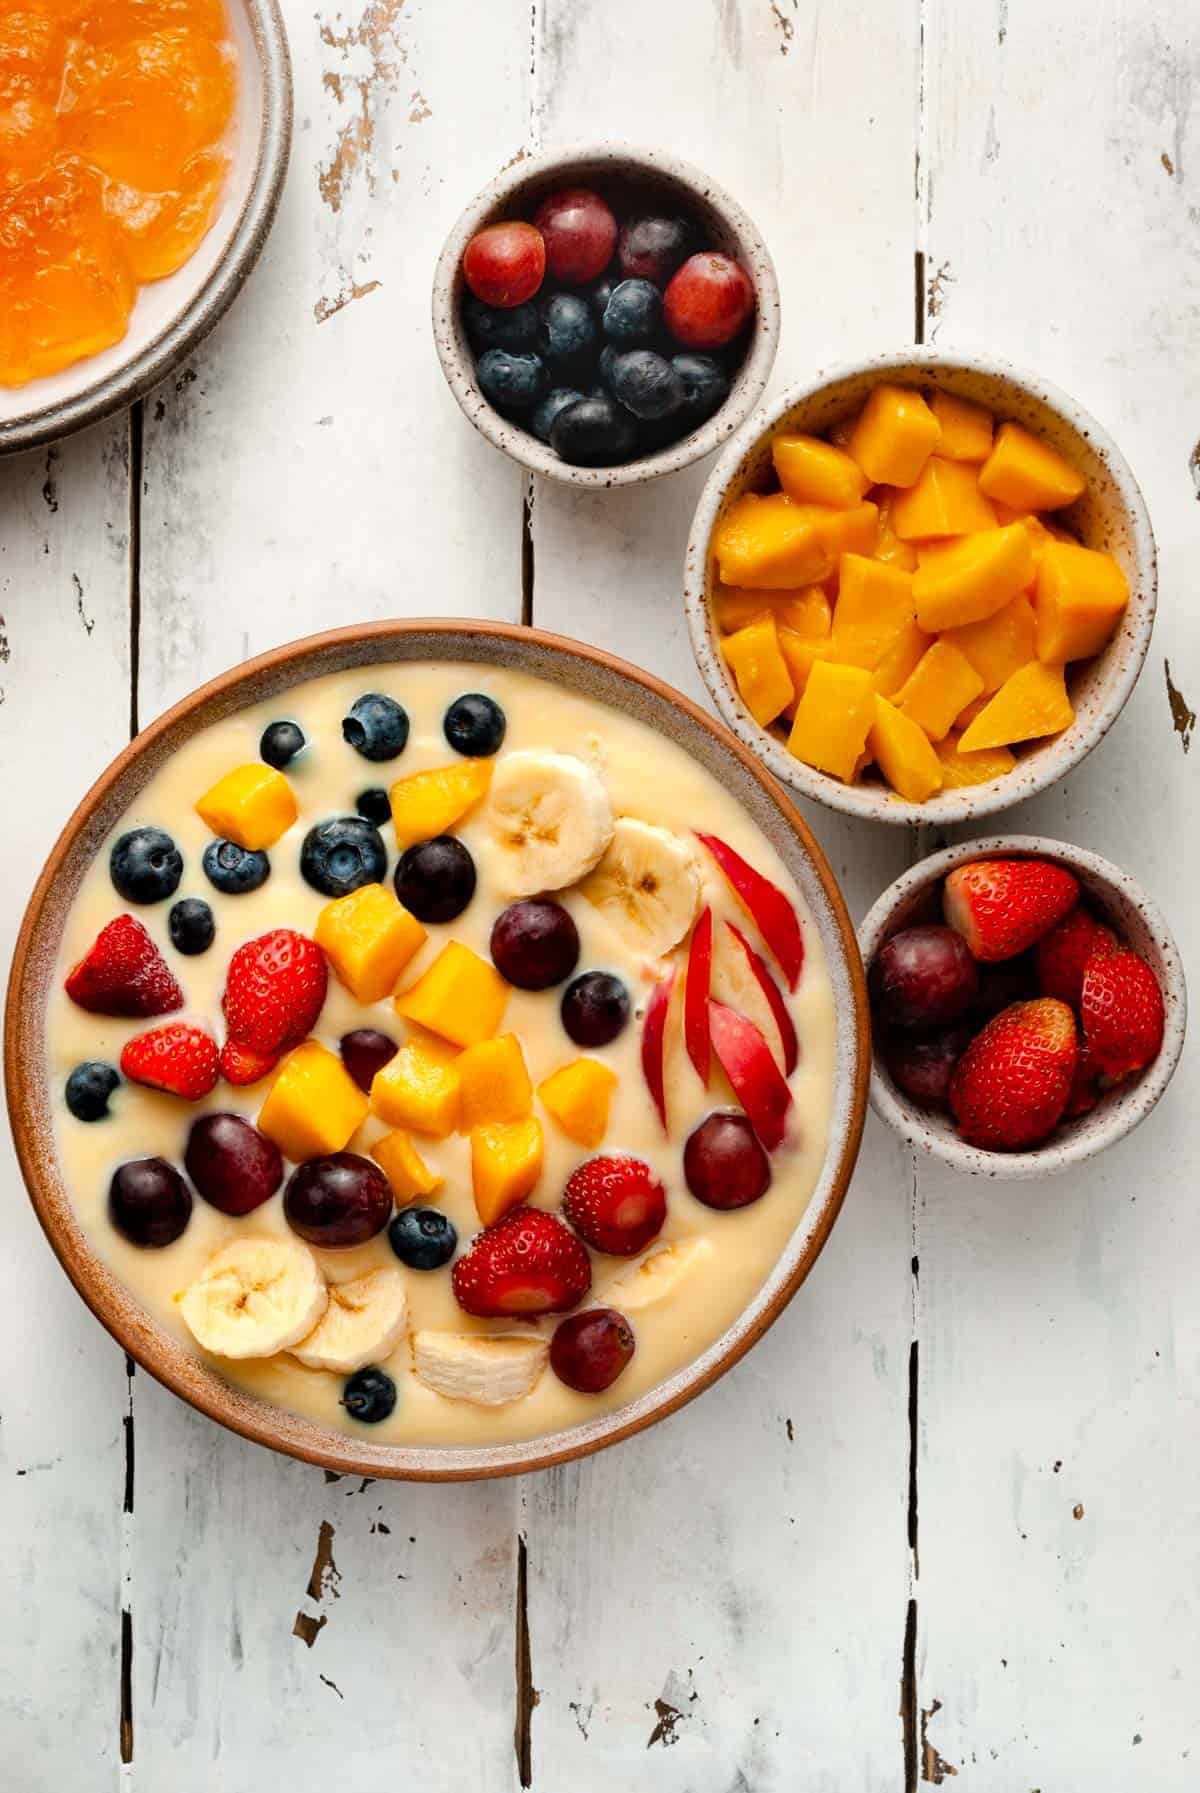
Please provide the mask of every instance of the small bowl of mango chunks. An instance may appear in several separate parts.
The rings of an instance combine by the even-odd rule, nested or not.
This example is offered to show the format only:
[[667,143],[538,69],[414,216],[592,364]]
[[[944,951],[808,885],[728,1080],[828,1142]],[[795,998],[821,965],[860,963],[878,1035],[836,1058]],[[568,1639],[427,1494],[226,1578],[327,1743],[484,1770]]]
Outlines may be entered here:
[[685,600],[694,650],[704,681],[729,726],[781,781],[836,810],[890,822],[947,824],[991,814],[1048,787],[1084,758],[1113,724],[1136,682],[1148,648],[1156,601],[1156,548],[1143,497],[1119,448],[1077,403],[1042,380],[994,359],[915,347],[834,371],[760,409],[732,439],[707,480],[693,521],[685,570]]

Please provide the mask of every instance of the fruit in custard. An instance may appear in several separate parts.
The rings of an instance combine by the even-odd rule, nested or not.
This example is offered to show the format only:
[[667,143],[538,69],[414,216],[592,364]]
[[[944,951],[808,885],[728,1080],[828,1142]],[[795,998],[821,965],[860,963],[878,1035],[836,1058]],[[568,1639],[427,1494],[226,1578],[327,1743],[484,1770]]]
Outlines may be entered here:
[[1115,950],[1117,942],[1112,930],[1099,921],[1083,904],[1076,904],[1059,923],[1043,936],[1035,948],[1038,986],[1041,994],[1057,998],[1076,1008],[1080,1001],[1085,970],[1093,953]]
[[670,417],[681,408],[684,398],[683,383],[669,360],[651,349],[641,348],[618,355],[612,364],[611,381],[614,396],[629,411],[640,420],[655,421]]
[[743,905],[784,974],[790,990],[796,988],[804,963],[804,944],[798,916],[791,902],[780,888],[752,866],[728,844],[715,835],[700,832],[697,837],[713,858],[736,896]]
[[940,1109],[947,1107],[950,1082],[955,1066],[973,1037],[973,1025],[961,1022],[928,1035],[901,1029],[883,1036],[881,1054],[891,1078],[905,1094],[923,1107]]
[[612,465],[628,459],[635,448],[636,428],[633,419],[623,407],[603,396],[589,396],[563,408],[556,417],[550,431],[550,444],[561,458],[571,464],[586,466]]
[[611,1255],[632,1256],[643,1250],[661,1231],[667,1216],[666,1192],[661,1181],[646,1162],[630,1155],[616,1154],[590,1158],[571,1172],[562,1199],[563,1217],[592,1249]]
[[186,1185],[176,1169],[159,1156],[128,1161],[119,1166],[111,1178],[108,1199],[109,1218],[118,1232],[133,1244],[146,1248],[161,1248],[173,1243],[185,1230],[191,1215],[192,1199]]
[[675,967],[671,967],[665,976],[655,984],[647,1003],[643,1024],[641,1048],[641,1065],[645,1081],[665,1132],[668,1128],[665,1083],[666,1026],[676,975]]
[[650,345],[659,333],[662,320],[662,293],[649,280],[642,278],[626,278],[614,287],[603,312],[602,327],[606,341],[620,352]]
[[265,852],[249,851],[231,840],[219,838],[208,843],[202,858],[203,869],[211,884],[224,895],[246,894],[261,887],[271,873],[270,860]]
[[208,950],[215,936],[215,923],[211,906],[200,898],[187,898],[173,904],[168,916],[168,930],[175,949],[186,956],[196,956]]
[[367,693],[357,698],[342,722],[342,738],[364,758],[373,762],[383,762],[396,758],[407,744],[410,726],[407,712],[394,698],[378,693]]
[[499,703],[485,693],[467,692],[455,699],[446,710],[443,720],[443,729],[447,742],[456,752],[469,757],[485,757],[497,754],[504,742],[507,726],[505,713]]
[[795,1027],[783,995],[765,962],[742,932],[731,922],[727,921],[726,926],[746,959],[749,969],[765,998],[779,1034],[784,1060],[784,1074],[789,1077],[796,1067],[799,1057],[799,1044]]
[[329,1155],[313,1157],[293,1171],[284,1194],[284,1212],[290,1228],[309,1243],[326,1248],[348,1247],[365,1243],[386,1227],[394,1209],[391,1188],[379,1167],[366,1158],[350,1152],[340,1151]]
[[1044,511],[1063,507],[1081,496],[1087,483],[1067,460],[1048,444],[1015,422],[1004,422],[996,434],[992,448],[979,473],[980,490],[987,496],[1020,511]]
[[176,1022],[162,1025],[128,1041],[120,1054],[121,1073],[129,1080],[192,1101],[199,1100],[215,1087],[219,1072],[218,1048],[211,1035],[192,1025]]
[[125,900],[140,904],[155,903],[173,895],[182,877],[183,859],[173,838],[163,830],[155,827],[141,827],[121,834],[110,852],[110,874],[113,885]]
[[742,1208],[760,1199],[771,1185],[769,1158],[747,1114],[726,1111],[709,1114],[692,1132],[685,1143],[683,1155],[684,1176],[688,1189],[704,1206],[725,1212]]
[[963,733],[959,743],[960,751],[966,754],[1059,733],[1074,720],[1074,708],[1066,689],[1063,668],[1035,661],[1015,671]]
[[409,1041],[377,1072],[370,1089],[370,1109],[392,1127],[405,1128],[436,1138],[444,1138],[456,1129],[460,1117],[461,1081],[457,1068],[439,1058],[417,1041]]
[[513,897],[532,896],[562,889],[580,879],[596,865],[613,837],[613,811],[608,791],[596,771],[577,755],[542,750],[522,750],[506,755],[496,767],[486,818],[494,849],[492,864],[495,885]]
[[412,1334],[412,1363],[418,1380],[442,1397],[488,1407],[502,1406],[523,1398],[536,1386],[548,1359],[548,1343],[536,1334],[531,1336],[466,1334],[420,1329]]
[[710,349],[720,347],[734,340],[756,308],[754,286],[742,265],[729,256],[709,250],[690,256],[674,273],[664,293],[664,320],[671,335],[691,349]]
[[274,845],[297,819],[298,810],[294,794],[286,778],[272,767],[255,762],[234,769],[217,782],[195,805],[196,812],[215,835],[226,838],[249,852],[260,852]]
[[459,1304],[467,1313],[481,1317],[525,1316],[568,1311],[584,1298],[591,1285],[591,1264],[584,1245],[554,1214],[520,1206],[477,1235],[452,1269],[452,1289]]
[[368,884],[326,905],[319,914],[313,937],[328,959],[338,979],[361,1004],[372,1004],[391,994],[402,971],[428,938],[420,920],[382,884]]
[[771,1152],[784,1141],[792,1095],[763,1035],[753,1023],[726,1005],[710,1000],[709,1013],[714,1050],[735,1094],[765,1148]]
[[620,229],[617,244],[618,265],[626,279],[636,278],[664,287],[680,266],[697,248],[695,229],[688,219],[677,214],[645,213],[626,219]]
[[1161,991],[1153,970],[1139,954],[1125,947],[1094,952],[1088,960],[1083,976],[1080,999],[1083,1034],[1092,1066],[1099,1075],[1115,1079],[1128,1076],[1149,1064],[1161,1049],[1165,1028],[1165,1010]]
[[580,886],[580,894],[601,913],[622,941],[648,960],[663,957],[685,937],[697,915],[701,897],[700,870],[692,844],[671,830],[626,815],[617,819],[602,857]]
[[557,1326],[550,1347],[550,1364],[560,1381],[580,1393],[599,1394],[615,1382],[635,1354],[634,1331],[623,1315],[611,1308],[593,1308],[565,1319]]
[[495,347],[517,355],[535,348],[538,332],[538,309],[529,301],[505,308],[488,305],[469,293],[464,304],[463,314],[468,334],[478,352]]
[[375,1141],[371,1148],[371,1155],[384,1171],[396,1202],[402,1205],[435,1193],[445,1181],[426,1165],[409,1136],[402,1129],[395,1129]]
[[713,1262],[714,1249],[710,1240],[702,1236],[679,1240],[655,1250],[639,1262],[626,1268],[607,1284],[607,1293],[611,1299],[619,1301],[622,1310],[638,1310],[667,1300],[696,1273],[707,1271]]
[[570,1139],[590,1150],[602,1143],[607,1131],[611,1101],[617,1082],[615,1072],[595,1059],[580,1057],[555,1071],[538,1085],[538,1095],[544,1107]]
[[237,1236],[211,1256],[179,1300],[179,1312],[202,1349],[234,1360],[269,1357],[300,1342],[311,1332],[327,1309],[329,1296],[325,1279],[311,1251],[297,1239],[285,1235],[274,1237]]
[[230,1112],[201,1115],[190,1127],[184,1158],[185,1168],[196,1190],[212,1207],[229,1216],[244,1216],[266,1201],[278,1190],[283,1178],[282,1156],[277,1145],[241,1116]]
[[327,1307],[314,1329],[290,1348],[291,1355],[307,1367],[342,1374],[359,1372],[382,1358],[388,1358],[405,1334],[407,1307],[405,1280],[394,1266],[382,1266],[342,1282],[329,1282]]
[[351,1079],[340,1060],[315,1040],[308,1040],[290,1053],[281,1066],[257,1118],[259,1129],[278,1145],[285,1157],[296,1163],[341,1152],[368,1113],[368,1101]]
[[93,1123],[107,1117],[110,1112],[110,1099],[122,1080],[115,1067],[103,1061],[88,1061],[75,1066],[65,1082],[64,1096],[68,1110],[77,1119],[86,1123]]
[[508,221],[486,226],[470,239],[463,256],[463,275],[470,292],[487,306],[508,309],[521,305],[539,290],[546,268],[546,247],[540,231],[528,222]]
[[710,355],[701,353],[682,353],[672,357],[671,365],[682,386],[683,396],[678,415],[690,427],[696,427],[715,413],[728,395],[731,384],[729,375],[719,361]]
[[612,259],[617,237],[617,221],[611,209],[595,190],[584,187],[558,189],[544,198],[535,215],[534,223],[545,243],[545,266],[552,277],[568,285],[580,286],[600,276]]
[[452,835],[441,835],[408,848],[398,861],[394,876],[396,894],[405,909],[422,922],[443,924],[455,919],[468,907],[475,893],[476,871],[474,860],[466,847]]
[[1070,1008],[1054,999],[1040,998],[1007,1007],[976,1035],[956,1065],[949,1087],[950,1106],[962,1137],[970,1144],[992,1151],[1025,1150],[1044,1141],[1062,1116],[1073,1084],[1077,1053],[1076,1024]]
[[533,1091],[520,1042],[515,1034],[511,1033],[467,1047],[457,1058],[456,1065],[461,1081],[460,1127],[464,1132],[489,1123],[517,1121],[531,1112]]
[[342,816],[314,825],[306,834],[301,848],[300,869],[305,882],[324,895],[335,898],[346,896],[366,884],[381,883],[386,872],[387,852],[378,830],[359,816]]
[[532,352],[516,355],[500,349],[489,349],[481,355],[475,367],[480,388],[492,404],[504,413],[518,413],[530,410],[547,392],[550,382],[547,368],[539,356]]
[[530,419],[530,430],[542,442],[549,443],[555,421],[560,413],[569,406],[582,400],[586,394],[573,387],[553,387],[535,408]]
[[290,720],[281,720],[269,724],[262,734],[259,747],[260,755],[267,765],[281,771],[300,755],[307,744],[305,735],[298,724]]
[[711,982],[713,935],[713,920],[711,908],[706,906],[697,921],[689,948],[685,981],[683,1026],[685,1047],[692,1064],[704,1087],[708,1087],[711,1068],[711,1041],[708,1023],[708,1004]]
[[401,1015],[456,1045],[466,1047],[492,1037],[497,1032],[507,1004],[509,988],[493,967],[462,943],[452,939],[414,985],[396,997],[395,1006]]
[[538,304],[538,321],[537,352],[552,373],[566,374],[592,355],[597,338],[597,325],[587,299],[573,293],[558,292],[544,297]]
[[963,938],[975,960],[985,962],[1010,958],[1036,943],[1072,909],[1080,893],[1077,879],[1065,868],[1043,859],[980,859],[958,867],[947,876],[943,889],[943,908],[947,921]]
[[629,992],[622,980],[611,973],[592,971],[577,977],[564,992],[560,1010],[563,1027],[574,1043],[587,1047],[603,1047],[616,1039],[628,1023],[630,1012]]
[[472,757],[448,766],[416,773],[397,781],[390,789],[392,819],[397,845],[401,851],[417,842],[445,834],[465,817],[488,791],[493,775],[491,759]]
[[883,381],[872,390],[845,444],[846,451],[871,483],[907,488],[915,483],[939,440],[941,426],[919,392]]
[[389,1243],[396,1256],[410,1269],[426,1272],[440,1268],[452,1258],[457,1247],[458,1237],[454,1225],[446,1215],[435,1209],[418,1207],[406,1207],[393,1218],[388,1229]]
[[92,1013],[128,1017],[148,1017],[177,1010],[183,1006],[184,998],[180,986],[142,924],[133,917],[123,913],[104,926],[86,955],[70,970],[63,985],[68,996],[76,1005]]
[[234,1084],[252,1083],[272,1069],[280,1055],[309,1035],[324,1005],[328,984],[327,963],[318,945],[294,929],[278,928],[245,942],[230,958],[222,1004],[228,1036],[220,1058],[224,1076]]
[[539,1180],[543,1164],[544,1148],[543,1130],[537,1116],[528,1115],[516,1120],[486,1123],[472,1128],[470,1134],[472,1181],[476,1210],[485,1226],[493,1224],[531,1193]]
[[387,825],[391,819],[391,808],[389,794],[385,787],[368,787],[360,792],[355,800],[356,814],[377,828]]
[[491,956],[497,968],[509,983],[523,990],[540,991],[561,983],[571,975],[578,961],[580,944],[575,921],[563,906],[547,898],[521,900],[508,906],[495,920],[490,939]]
[[387,1419],[395,1409],[398,1391],[393,1380],[381,1367],[367,1366],[349,1377],[344,1386],[340,1404],[351,1417],[362,1423],[375,1424]]

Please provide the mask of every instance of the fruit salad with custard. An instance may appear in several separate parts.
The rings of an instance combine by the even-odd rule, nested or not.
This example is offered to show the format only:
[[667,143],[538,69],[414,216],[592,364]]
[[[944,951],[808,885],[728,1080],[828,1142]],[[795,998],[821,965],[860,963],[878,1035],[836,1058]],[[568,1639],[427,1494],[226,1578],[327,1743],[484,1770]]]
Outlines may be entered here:
[[243,1389],[331,1426],[409,1443],[484,1444],[552,1432],[639,1396],[710,1347],[758,1291],[804,1212],[822,1169],[832,1097],[835,1018],[820,936],[773,848],[714,777],[640,722],[526,674],[485,665],[412,663],[329,674],[199,731],[151,780],[95,858],[69,914],[46,1030],[63,1177],[91,1244],[156,1322]]

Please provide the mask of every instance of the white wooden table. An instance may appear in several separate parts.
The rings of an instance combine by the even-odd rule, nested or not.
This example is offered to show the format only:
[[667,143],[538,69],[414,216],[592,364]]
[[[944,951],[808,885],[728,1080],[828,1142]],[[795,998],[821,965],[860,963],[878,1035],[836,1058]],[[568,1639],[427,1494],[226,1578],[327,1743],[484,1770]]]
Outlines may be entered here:
[[[1051,1184],[996,1188],[922,1170],[873,1119],[845,1213],[808,1284],[765,1341],[713,1391],[661,1427],[593,1460],[517,1482],[446,1488],[342,1482],[228,1436],[129,1367],[68,1286],[39,1233],[8,1154],[0,1307],[0,1780],[15,1793],[131,1787],[150,1793],[247,1793],[262,1786],[446,1793],[531,1785],[540,1793],[887,1793],[950,1777],[979,1793],[1193,1790],[1200,1781],[1200,1143],[1193,1052],[1152,1119],[1100,1162]],[[601,643],[699,694],[679,599],[682,546],[704,468],[639,491],[586,498],[526,480],[467,427],[442,384],[427,320],[432,260],[460,205],[501,165],[530,148],[614,135],[669,147],[700,163],[744,201],[770,241],[783,283],[784,331],[773,388],[845,357],[924,338],[999,352],[1065,385],[1115,433],[1145,486],[1161,549],[1160,615],[1149,663],[1119,726],[1079,772],[1005,825],[1080,840],[1134,869],[1170,913],[1186,957],[1200,942],[1190,706],[1200,692],[1200,620],[1193,571],[1200,425],[1200,20],[1190,0],[363,0],[290,7],[297,96],[294,154],[282,211],[259,272],[216,336],[135,414],[0,469],[0,776],[4,821],[3,923],[10,939],[41,857],[80,793],[135,728],[211,673],[284,639],[364,617],[448,612],[520,618]],[[927,841],[810,812],[857,915]]]

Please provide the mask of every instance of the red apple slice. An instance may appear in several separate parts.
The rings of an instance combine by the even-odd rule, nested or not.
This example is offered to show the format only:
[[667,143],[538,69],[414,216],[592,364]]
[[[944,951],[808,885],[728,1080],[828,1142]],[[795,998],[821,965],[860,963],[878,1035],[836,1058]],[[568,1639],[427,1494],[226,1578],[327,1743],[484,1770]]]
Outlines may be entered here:
[[708,1005],[711,981],[713,934],[712,909],[706,906],[696,924],[690,945],[685,984],[683,1028],[687,1053],[704,1086],[708,1087],[711,1068],[711,1042],[708,1020]]
[[676,976],[676,970],[672,967],[667,976],[655,985],[648,1002],[643,1024],[641,1059],[644,1076],[665,1131],[667,1127],[667,1119],[664,1074],[665,1066],[665,1031],[669,1007]]
[[783,995],[765,962],[741,931],[731,922],[726,922],[727,927],[742,949],[752,974],[761,988],[779,1032],[784,1056],[785,1075],[790,1077],[798,1062],[799,1048],[796,1031]]
[[779,888],[715,835],[699,833],[698,838],[714,859],[739,900],[743,904],[784,973],[789,989],[795,990],[803,966],[804,946],[799,919],[789,899]]
[[780,1146],[785,1134],[787,1113],[792,1101],[791,1093],[760,1030],[744,1016],[714,1000],[709,1002],[711,1036],[717,1057],[763,1146],[770,1151]]

